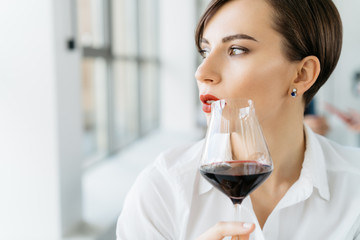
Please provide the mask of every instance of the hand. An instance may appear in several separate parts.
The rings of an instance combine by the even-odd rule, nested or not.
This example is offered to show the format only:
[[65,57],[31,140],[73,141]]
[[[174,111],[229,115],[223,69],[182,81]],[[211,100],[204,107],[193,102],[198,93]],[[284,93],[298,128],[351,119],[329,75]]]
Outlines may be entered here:
[[314,132],[319,134],[322,135],[326,135],[329,129],[329,127],[325,118],[321,116],[311,115],[305,115],[304,120],[304,121]]
[[353,130],[360,133],[360,113],[353,109],[350,109],[349,113],[348,114],[350,118],[350,121],[346,121],[345,123]]
[[220,240],[227,236],[232,236],[232,240],[248,240],[251,232],[253,232],[255,228],[254,224],[238,222],[219,222],[204,233],[196,240]]
[[354,131],[360,133],[360,113],[357,111],[353,109],[351,109],[347,112],[342,111],[338,109],[330,104],[326,103],[325,108],[325,109],[339,117],[348,127]]

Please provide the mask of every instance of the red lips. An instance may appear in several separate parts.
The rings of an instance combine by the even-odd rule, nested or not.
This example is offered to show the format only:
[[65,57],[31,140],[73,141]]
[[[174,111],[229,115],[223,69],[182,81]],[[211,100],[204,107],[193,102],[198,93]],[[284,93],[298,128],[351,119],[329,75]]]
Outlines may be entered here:
[[208,94],[204,95],[200,95],[200,99],[203,104],[202,110],[206,113],[211,113],[211,103],[213,102],[207,102],[210,101],[215,101],[220,100],[220,99],[212,95]]

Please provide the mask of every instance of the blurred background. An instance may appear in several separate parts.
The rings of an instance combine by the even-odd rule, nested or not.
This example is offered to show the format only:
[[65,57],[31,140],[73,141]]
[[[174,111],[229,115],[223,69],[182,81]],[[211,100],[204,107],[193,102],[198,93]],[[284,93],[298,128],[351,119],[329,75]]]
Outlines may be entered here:
[[[194,73],[199,62],[194,42],[196,22],[209,0],[14,0],[10,1],[0,0],[0,149],[0,239],[9,240],[26,239],[33,240],[106,240],[115,239],[115,225],[126,194],[139,172],[157,157],[160,151],[173,146],[198,140],[204,135],[205,122],[199,103]],[[327,137],[342,144],[359,146],[359,134],[351,130],[336,116],[326,111],[323,104],[329,103],[344,111],[350,108],[360,111],[360,29],[357,24],[360,20],[360,0],[335,0],[344,23],[344,44],[340,61],[332,77],[316,97],[316,113],[325,116],[330,127]]]

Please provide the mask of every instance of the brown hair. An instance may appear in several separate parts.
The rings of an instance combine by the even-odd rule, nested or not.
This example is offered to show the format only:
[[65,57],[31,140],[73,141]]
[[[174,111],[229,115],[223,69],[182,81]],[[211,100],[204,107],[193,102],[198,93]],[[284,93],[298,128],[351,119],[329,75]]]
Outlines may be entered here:
[[[290,61],[299,61],[308,56],[315,56],[319,59],[321,67],[320,73],[316,81],[311,88],[304,93],[305,106],[310,102],[313,97],[321,87],[327,80],[335,68],[341,53],[342,41],[342,23],[337,9],[332,0],[265,0],[273,9],[273,28],[283,36],[283,44],[285,54]],[[212,0],[204,13],[200,19],[196,31],[195,38],[196,44],[199,50],[204,29],[207,23],[211,18],[224,4],[231,0]]]

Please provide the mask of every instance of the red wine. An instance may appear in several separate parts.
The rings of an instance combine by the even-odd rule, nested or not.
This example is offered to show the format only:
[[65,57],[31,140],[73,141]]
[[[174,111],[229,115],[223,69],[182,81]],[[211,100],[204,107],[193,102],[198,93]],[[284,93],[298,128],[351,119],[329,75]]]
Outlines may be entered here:
[[200,173],[213,185],[225,194],[231,199],[234,204],[241,204],[244,198],[249,194],[258,186],[265,181],[272,171],[271,166],[262,164],[254,161],[226,161],[228,162],[223,162],[207,164],[200,167]]

